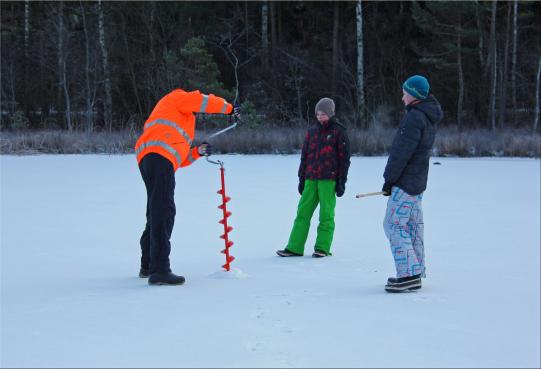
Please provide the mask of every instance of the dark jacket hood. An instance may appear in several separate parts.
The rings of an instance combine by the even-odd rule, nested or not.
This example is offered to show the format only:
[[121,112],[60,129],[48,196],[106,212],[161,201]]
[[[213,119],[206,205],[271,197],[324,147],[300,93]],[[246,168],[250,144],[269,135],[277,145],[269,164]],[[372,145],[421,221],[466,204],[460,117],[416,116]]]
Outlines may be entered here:
[[417,104],[408,106],[408,110],[413,109],[421,111],[426,115],[430,122],[434,125],[440,122],[443,118],[443,112],[440,104],[436,98],[430,94],[428,98]]

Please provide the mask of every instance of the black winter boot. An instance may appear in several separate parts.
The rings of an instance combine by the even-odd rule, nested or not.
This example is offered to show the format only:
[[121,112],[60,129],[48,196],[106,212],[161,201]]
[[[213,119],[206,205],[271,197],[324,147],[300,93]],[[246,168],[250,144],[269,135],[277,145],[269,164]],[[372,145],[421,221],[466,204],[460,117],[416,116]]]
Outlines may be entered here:
[[170,273],[155,273],[150,275],[148,280],[148,284],[151,285],[181,285],[185,283],[185,278],[182,276],[178,276],[173,273],[169,272]]
[[[148,278],[150,275],[150,270],[142,267],[141,266],[139,274],[139,278]],[[171,269],[169,269],[169,272],[171,272]]]
[[276,251],[276,254],[282,257],[291,257],[298,256],[302,256],[304,255],[297,254],[290,251],[286,249],[282,250],[280,250]]
[[421,275],[416,275],[412,276],[397,278],[389,277],[386,285],[384,289],[388,292],[397,292],[410,291],[417,290],[421,288]]
[[312,255],[313,258],[320,258],[325,257],[328,255],[324,252],[319,250],[315,250],[313,254]]

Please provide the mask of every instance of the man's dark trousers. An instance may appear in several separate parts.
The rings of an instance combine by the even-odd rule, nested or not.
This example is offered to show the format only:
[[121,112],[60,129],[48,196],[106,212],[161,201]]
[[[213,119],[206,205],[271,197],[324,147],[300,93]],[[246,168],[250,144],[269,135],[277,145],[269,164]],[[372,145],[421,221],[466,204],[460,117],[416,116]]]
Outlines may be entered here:
[[140,243],[142,252],[141,261],[141,268],[149,270],[150,274],[157,273],[166,273],[170,272],[170,266],[169,257],[171,248],[170,243],[170,239],[173,228],[176,211],[174,200],[175,179],[173,166],[171,162],[159,154],[151,153],[144,156],[139,165],[140,171],[146,187],[147,193],[146,227],[141,237]]

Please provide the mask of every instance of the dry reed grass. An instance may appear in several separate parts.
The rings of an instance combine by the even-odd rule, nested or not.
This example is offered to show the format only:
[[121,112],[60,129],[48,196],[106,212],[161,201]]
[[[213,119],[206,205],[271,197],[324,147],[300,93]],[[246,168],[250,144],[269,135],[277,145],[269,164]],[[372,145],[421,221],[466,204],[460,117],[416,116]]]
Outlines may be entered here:
[[[23,155],[44,153],[63,154],[102,153],[107,154],[132,153],[138,133],[133,131],[86,133],[88,132],[71,132],[56,130],[43,130],[41,131],[2,131],[0,135],[0,154],[8,154]],[[461,157],[486,156],[541,157],[541,135],[524,130],[500,130],[496,131],[484,130],[459,131],[451,128],[443,128],[438,131],[433,154],[437,156],[457,156]],[[264,154],[292,154],[300,152],[306,129],[302,128],[261,127],[257,129],[239,128],[216,137],[211,141],[217,153]],[[369,130],[348,129],[352,154],[366,156],[387,155],[396,129],[376,127]],[[198,131],[197,136],[201,142],[211,132]]]

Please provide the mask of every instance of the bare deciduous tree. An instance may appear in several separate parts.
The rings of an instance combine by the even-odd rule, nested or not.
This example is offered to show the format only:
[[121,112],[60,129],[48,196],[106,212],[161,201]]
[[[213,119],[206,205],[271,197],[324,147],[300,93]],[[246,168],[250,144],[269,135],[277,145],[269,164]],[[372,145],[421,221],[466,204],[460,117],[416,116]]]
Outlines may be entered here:
[[140,90],[138,87],[134,63],[134,58],[132,57],[131,48],[130,49],[131,44],[128,40],[129,33],[127,30],[128,26],[127,23],[126,16],[122,11],[120,14],[121,23],[120,21],[121,31],[121,35],[125,53],[130,82],[136,101],[138,110],[138,115],[141,116],[143,115],[143,108],[140,95]]
[[60,110],[60,101],[64,100],[64,112],[65,120],[68,131],[72,131],[73,129],[71,109],[71,98],[70,83],[68,77],[68,63],[69,49],[66,44],[68,37],[68,31],[64,23],[64,2],[60,0],[58,8],[52,4],[52,12],[53,16],[50,18],[57,35],[57,67],[56,71],[58,75],[59,95],[59,112]]
[[540,108],[540,90],[541,68],[541,56],[539,56],[538,61],[538,65],[536,77],[536,92],[535,97],[536,101],[535,110],[535,115],[533,127],[535,133],[538,129],[539,124]]
[[271,37],[271,50],[278,46],[277,43],[278,43],[277,32],[277,12],[276,8],[277,6],[275,1],[270,1],[270,15]]
[[478,50],[479,58],[481,67],[484,68],[486,63],[484,55],[484,30],[482,16],[481,5],[479,1],[476,1],[476,15],[477,27],[479,31]]
[[500,128],[504,128],[506,121],[507,92],[508,70],[508,65],[509,43],[510,26],[511,10],[511,3],[508,3],[508,8],[506,21],[505,36],[504,52],[503,57],[503,64],[502,69],[500,75],[500,88],[499,111],[499,124]]
[[227,32],[215,35],[215,39],[210,41],[219,47],[224,53],[230,65],[232,66],[235,78],[235,93],[234,102],[238,102],[240,81],[239,80],[239,70],[251,62],[259,54],[255,50],[252,52],[246,50],[247,58],[241,62],[238,56],[239,52],[235,48],[235,44],[247,33],[252,32],[248,25],[244,25],[241,30],[235,30],[234,21],[224,20],[225,25],[226,23]]
[[356,36],[357,46],[356,50],[357,52],[357,71],[356,75],[357,87],[357,110],[361,127],[366,126],[365,102],[364,87],[364,54],[363,14],[363,8],[362,1],[358,0],[356,6]]
[[497,77],[497,50],[496,33],[497,11],[497,1],[493,0],[492,5],[491,25],[490,38],[490,50],[491,76],[490,99],[488,119],[489,125],[493,130],[496,128],[496,99]]
[[30,35],[30,4],[29,0],[25,0],[25,4],[24,25],[24,52],[26,59],[28,56],[29,39]]
[[459,17],[459,23],[457,31],[457,58],[458,80],[458,88],[457,111],[457,125],[459,130],[462,130],[463,109],[464,99],[464,79],[462,57],[462,19],[463,18]]
[[269,51],[268,50],[269,45],[268,38],[268,15],[269,9],[268,2],[264,0],[261,4],[261,45],[265,52]]
[[338,90],[336,90],[337,84],[338,75],[339,49],[339,44],[340,36],[339,32],[340,24],[340,1],[334,1],[333,20],[332,46],[332,82],[331,80],[332,88],[332,92],[334,96]]
[[512,55],[511,78],[511,88],[513,111],[513,120],[516,125],[516,112],[517,108],[516,89],[516,74],[517,74],[516,70],[517,60],[517,41],[518,43],[517,37],[518,29],[517,25],[518,9],[518,0],[514,0],[513,7],[513,30]]
[[112,85],[110,76],[109,61],[109,54],[106,42],[106,31],[104,19],[105,17],[104,11],[101,0],[98,3],[98,23],[99,41],[102,59],[102,65],[104,77],[104,88],[105,92],[104,111],[104,122],[106,127],[110,130],[112,129]]
[[[80,0],[80,11],[83,24],[83,31],[85,40],[84,45],[85,52],[84,87],[85,113],[84,112],[85,120],[85,126],[87,131],[92,132],[94,128],[94,108],[96,99],[97,83],[97,71],[96,64],[97,60],[95,43],[93,39],[91,39],[89,32],[89,26],[87,20],[87,12],[86,7]],[[86,6],[93,6],[93,4]]]

